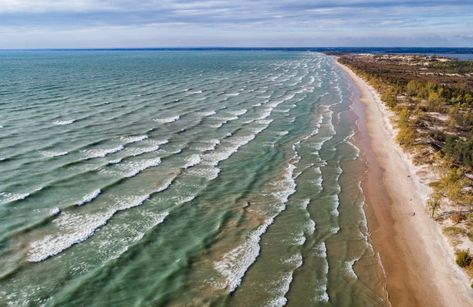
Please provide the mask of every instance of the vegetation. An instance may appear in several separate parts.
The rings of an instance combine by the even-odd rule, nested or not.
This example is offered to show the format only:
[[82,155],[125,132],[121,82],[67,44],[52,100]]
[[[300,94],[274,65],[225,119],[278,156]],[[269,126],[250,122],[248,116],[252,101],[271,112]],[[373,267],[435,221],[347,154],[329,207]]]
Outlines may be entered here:
[[[422,164],[429,164],[436,169],[440,179],[430,184],[434,192],[426,204],[432,217],[439,221],[445,221],[444,231],[456,246],[467,240],[473,241],[473,61],[461,61],[437,57],[405,55],[366,55],[346,54],[339,56],[339,62],[348,66],[369,83],[379,92],[382,100],[397,116],[397,141],[407,150],[414,154],[414,162]],[[473,277],[473,260],[468,251],[462,251],[457,254],[456,262]]]
[[398,115],[397,127],[398,125],[397,141],[404,147],[422,155],[421,157],[415,157],[415,161],[428,161],[441,169],[442,178],[434,184],[435,198],[428,202],[433,217],[443,201],[448,201],[460,206],[473,207],[473,189],[472,185],[473,171],[473,61],[459,61],[445,58],[421,56],[385,55],[343,55],[338,58],[341,63],[349,66],[380,92],[382,99],[390,109]]
[[465,250],[464,250],[457,252],[456,261],[456,262],[460,267],[464,268],[469,266],[470,265],[472,261],[472,257],[469,255],[469,251]]

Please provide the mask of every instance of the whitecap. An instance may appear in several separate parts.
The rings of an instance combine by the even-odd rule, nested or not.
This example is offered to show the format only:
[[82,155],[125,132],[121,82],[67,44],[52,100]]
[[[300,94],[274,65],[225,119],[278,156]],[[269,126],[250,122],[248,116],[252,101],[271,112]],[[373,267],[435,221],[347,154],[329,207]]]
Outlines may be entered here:
[[161,159],[159,158],[153,158],[155,159],[151,159],[139,161],[134,161],[130,162],[123,167],[125,167],[125,171],[124,176],[129,178],[137,175],[141,172],[149,168],[157,166],[161,163]]
[[138,135],[136,136],[132,136],[122,137],[122,138],[125,142],[129,144],[141,141],[149,138],[148,137],[147,135]]
[[117,212],[141,205],[146,200],[151,196],[149,195],[144,195],[140,196],[136,196],[120,199],[114,207],[109,208],[105,211],[86,214],[82,214],[79,212],[65,212],[52,222],[59,228],[56,233],[49,234],[40,239],[30,242],[27,253],[27,261],[32,262],[39,262],[56,255],[60,253],[74,245],[86,240],[94,234],[100,227],[104,226],[113,215]]
[[194,154],[189,157],[187,162],[183,166],[182,168],[186,169],[194,166],[200,163],[201,162],[201,158],[200,155],[196,154]]
[[354,279],[358,279],[358,277],[355,272],[353,267],[355,262],[359,259],[354,259],[356,260],[345,261],[345,269],[348,275],[349,276]]
[[212,111],[214,110],[210,111],[206,111],[200,112],[198,114],[204,117],[211,116],[211,115],[215,115],[216,113],[216,111]]
[[66,151],[42,151],[41,154],[46,157],[57,157],[66,155],[70,152]]
[[3,198],[3,202],[6,203],[14,202],[20,200],[22,200],[28,197],[32,193],[16,193],[4,192],[0,192],[0,198],[1,196]]
[[267,228],[270,223],[265,223],[249,234],[246,241],[242,244],[225,254],[222,259],[214,263],[215,269],[226,279],[225,287],[230,293],[234,292],[239,285],[247,270],[254,262],[258,256],[260,251],[260,247],[259,242],[262,234],[266,232]]
[[246,109],[242,109],[240,110],[230,111],[226,111],[229,113],[236,116],[240,116],[246,113],[247,113],[248,110]]
[[225,96],[230,97],[238,96],[241,94],[238,92],[234,93],[231,93],[225,94]]
[[99,158],[104,157],[110,154],[115,153],[124,149],[124,147],[123,145],[119,145],[119,146],[113,148],[103,149],[92,149],[84,150],[83,152],[86,154],[87,158]]
[[58,120],[53,122],[53,125],[60,126],[72,124],[72,123],[76,121],[73,119],[69,120]]
[[52,216],[56,216],[60,214],[61,212],[61,210],[57,207],[56,207],[52,209],[51,210],[50,212]]
[[153,119],[154,121],[162,124],[171,123],[176,121],[180,119],[180,118],[179,114],[178,116],[174,116],[163,118],[159,118]]
[[101,191],[101,189],[98,189],[84,196],[80,201],[76,203],[77,206],[81,206],[91,202],[100,195]]

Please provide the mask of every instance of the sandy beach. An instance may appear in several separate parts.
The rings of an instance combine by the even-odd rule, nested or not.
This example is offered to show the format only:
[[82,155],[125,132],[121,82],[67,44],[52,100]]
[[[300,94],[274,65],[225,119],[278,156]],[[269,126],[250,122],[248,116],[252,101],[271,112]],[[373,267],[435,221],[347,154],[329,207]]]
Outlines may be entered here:
[[362,185],[366,195],[366,208],[371,238],[381,260],[386,276],[386,287],[392,306],[473,306],[472,294],[467,276],[455,265],[453,250],[441,232],[439,225],[431,219],[424,206],[431,190],[427,184],[431,174],[413,165],[409,157],[394,140],[395,130],[390,120],[391,114],[384,106],[375,90],[344,65],[338,64],[345,70],[359,90],[360,98],[352,107],[359,117],[357,141],[368,167],[368,172]]

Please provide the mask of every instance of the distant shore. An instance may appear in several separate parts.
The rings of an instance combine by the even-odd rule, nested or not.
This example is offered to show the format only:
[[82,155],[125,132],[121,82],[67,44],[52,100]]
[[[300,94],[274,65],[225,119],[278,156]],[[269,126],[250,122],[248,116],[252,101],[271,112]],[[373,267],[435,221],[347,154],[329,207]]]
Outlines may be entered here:
[[371,238],[380,257],[386,276],[386,287],[392,306],[473,306],[473,299],[469,296],[471,291],[467,277],[459,268],[454,265],[453,252],[446,239],[442,234],[439,227],[427,214],[424,205],[430,193],[430,189],[419,175],[418,169],[394,140],[395,133],[390,121],[390,115],[381,101],[377,92],[347,67],[338,63],[341,68],[350,76],[360,93],[360,98],[353,107],[359,118],[358,125],[357,143],[368,166],[368,172],[363,183],[366,199],[366,208]]

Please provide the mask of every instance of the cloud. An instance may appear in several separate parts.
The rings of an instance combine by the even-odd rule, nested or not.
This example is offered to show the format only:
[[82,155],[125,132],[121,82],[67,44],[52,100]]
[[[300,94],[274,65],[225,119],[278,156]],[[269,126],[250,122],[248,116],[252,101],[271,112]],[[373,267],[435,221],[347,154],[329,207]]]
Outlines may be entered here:
[[[136,36],[140,37],[139,32],[154,33],[153,37],[166,37],[174,32],[175,46],[192,42],[202,46],[213,39],[216,44],[229,41],[232,36],[238,41],[270,43],[280,37],[280,46],[293,41],[292,37],[331,42],[338,39],[339,43],[355,36],[363,41],[370,41],[369,37],[386,37],[386,43],[395,37],[400,44],[414,35],[418,37],[443,37],[444,41],[472,45],[468,31],[473,25],[473,2],[469,0],[394,1],[390,0],[318,0],[271,0],[241,0],[237,1],[213,0],[144,0],[140,1],[124,0],[71,0],[67,1],[35,0],[0,0],[0,30],[21,29],[24,33],[17,33],[17,37],[23,37],[25,33],[35,32],[39,36],[67,30],[71,35],[81,35],[87,31],[99,34],[105,32],[110,34],[113,29],[134,29]],[[115,45],[119,45],[125,40],[116,32]],[[10,45],[4,37],[0,37],[0,47],[6,47]],[[328,37],[335,34],[336,38]],[[160,42],[155,41],[155,47]]]

